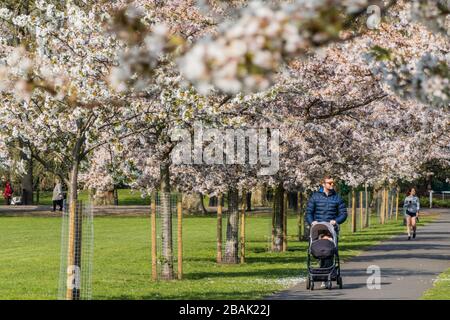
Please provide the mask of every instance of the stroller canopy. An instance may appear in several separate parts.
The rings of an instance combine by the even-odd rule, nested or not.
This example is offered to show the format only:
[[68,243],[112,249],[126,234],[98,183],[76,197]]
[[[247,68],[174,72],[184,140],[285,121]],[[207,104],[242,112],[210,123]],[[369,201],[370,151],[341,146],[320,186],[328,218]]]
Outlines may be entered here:
[[335,243],[336,246],[336,233],[334,227],[330,223],[326,222],[318,222],[318,223],[310,227],[310,241],[312,242],[318,240],[320,235],[321,231],[327,231],[330,233],[334,243]]

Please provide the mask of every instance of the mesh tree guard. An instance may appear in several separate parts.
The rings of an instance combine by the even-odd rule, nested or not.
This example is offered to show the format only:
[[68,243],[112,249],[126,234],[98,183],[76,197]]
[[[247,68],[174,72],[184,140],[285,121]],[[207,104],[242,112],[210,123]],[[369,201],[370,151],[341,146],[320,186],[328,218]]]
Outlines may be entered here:
[[93,259],[94,237],[93,214],[93,207],[89,204],[84,204],[79,200],[69,209],[65,203],[62,217],[61,238],[61,247],[60,270],[59,280],[58,299],[63,300],[90,300],[92,297],[92,281]]
[[349,231],[355,232],[361,230],[370,226],[370,217],[372,214],[372,205],[376,213],[378,213],[378,209],[377,196],[373,199],[367,187],[364,187],[364,189],[360,188],[358,191],[354,189],[349,193],[348,197],[349,205],[348,209]]
[[275,189],[273,201],[272,227],[272,243],[271,250],[274,252],[282,252],[285,247],[285,223],[286,225],[285,216],[285,211],[286,199],[283,186],[280,183]]
[[379,223],[383,224],[387,221],[395,219],[397,221],[399,214],[399,205],[398,201],[399,196],[399,192],[397,188],[389,189],[383,188],[374,192],[375,199],[374,200],[376,212],[377,218],[378,216]]
[[372,201],[371,197],[371,193],[369,191],[367,186],[365,186],[364,196],[365,198],[365,218],[364,227],[366,228],[370,227],[370,217],[372,213],[371,206]]
[[374,194],[375,194],[376,212],[376,215],[378,219],[378,222],[381,223],[381,217],[382,203],[381,190],[377,190]]
[[362,230],[363,229],[369,227],[370,219],[370,209],[369,205],[370,201],[370,195],[366,188],[365,190],[361,190],[357,192],[356,193],[355,198],[356,206],[355,210],[356,214],[356,229]]
[[222,264],[222,260],[223,232],[223,211],[224,207],[222,202],[223,196],[219,194],[218,198],[217,207],[217,228],[216,233],[217,237],[216,242],[216,262],[220,264],[221,262]]
[[151,205],[151,228],[152,250],[152,280],[171,280],[177,278],[182,279],[182,222],[181,193],[156,192],[152,194]]
[[223,263],[236,264],[240,262],[239,255],[239,231],[240,227],[239,196],[238,190],[230,190],[228,194],[228,209],[225,215],[225,225],[223,229],[225,234],[224,241],[224,252],[222,261]]
[[227,209],[223,206],[224,202],[223,202],[218,205],[217,216],[217,230],[216,259],[217,263],[230,264],[245,263],[246,247],[246,229],[247,193],[243,192],[240,198],[239,193],[236,189],[231,189],[228,192],[227,200],[228,199]]

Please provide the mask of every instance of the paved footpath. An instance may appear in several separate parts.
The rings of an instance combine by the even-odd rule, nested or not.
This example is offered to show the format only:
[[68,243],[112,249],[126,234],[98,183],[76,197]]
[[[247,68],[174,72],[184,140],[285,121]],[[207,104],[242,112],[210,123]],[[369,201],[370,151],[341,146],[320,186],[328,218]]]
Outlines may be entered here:
[[[10,206],[0,205],[0,216],[35,216],[58,217],[62,216],[60,211],[52,212],[52,206],[48,205],[24,205]],[[107,215],[140,216],[145,215],[149,215],[150,211],[150,206],[140,205],[128,205],[126,206],[94,206],[93,211],[95,216]]]
[[[13,205],[8,206],[0,204],[0,217],[5,216],[32,216],[61,217],[60,211],[52,212],[52,206],[48,205],[19,205],[15,206]],[[109,205],[104,206],[94,206],[93,210],[94,216],[112,216],[116,215],[125,216],[148,216],[150,213],[150,205],[121,205],[117,206]],[[270,214],[271,210],[270,208],[263,208],[259,207],[252,210],[252,215],[263,214]],[[215,216],[216,212],[216,207],[206,207],[207,211],[212,215]],[[225,208],[223,212],[228,211]]]
[[[316,282],[314,291],[306,290],[305,281],[291,288],[266,298],[269,299],[293,299],[297,300],[310,299],[324,299],[328,300],[343,299],[397,299],[412,300],[419,299],[425,291],[433,286],[433,282],[441,272],[450,267],[450,209],[432,209],[425,212],[437,212],[441,215],[432,223],[418,228],[416,239],[407,240],[406,235],[396,236],[368,249],[358,256],[350,259],[346,262],[341,264],[341,270],[344,286],[342,290],[338,289],[333,281],[333,289],[320,288],[320,282]],[[380,267],[381,273],[381,289],[368,289],[366,282],[370,274],[365,273],[369,265],[376,265]]]

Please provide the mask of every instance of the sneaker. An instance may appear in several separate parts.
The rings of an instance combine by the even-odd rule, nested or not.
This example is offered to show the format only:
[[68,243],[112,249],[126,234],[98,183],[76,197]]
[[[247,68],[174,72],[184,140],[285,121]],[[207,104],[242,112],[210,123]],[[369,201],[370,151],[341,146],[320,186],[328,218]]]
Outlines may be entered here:
[[411,236],[408,236],[408,240],[411,240]]

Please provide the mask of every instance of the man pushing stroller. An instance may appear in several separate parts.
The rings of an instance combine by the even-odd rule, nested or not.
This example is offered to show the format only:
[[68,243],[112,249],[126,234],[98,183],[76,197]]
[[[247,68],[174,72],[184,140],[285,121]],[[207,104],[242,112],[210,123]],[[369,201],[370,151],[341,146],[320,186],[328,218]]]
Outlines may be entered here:
[[[347,212],[346,205],[342,198],[334,191],[334,181],[332,177],[327,174],[322,180],[322,185],[318,192],[314,192],[308,202],[306,212],[306,219],[308,224],[312,227],[318,224],[326,223],[330,225],[331,232],[335,233],[335,243],[337,248],[337,242],[339,231],[339,225],[343,223],[347,218]],[[318,233],[313,240],[330,238],[331,234],[324,227],[324,230],[319,230],[323,228],[316,228]],[[330,256],[329,258],[320,259],[320,268],[328,268],[334,264],[334,256]],[[320,243],[320,240],[318,243],[322,248],[326,245],[328,241]],[[326,284],[322,283],[322,287]]]
[[334,226],[337,233],[339,230],[338,224],[339,225],[346,221],[347,217],[347,210],[346,205],[342,198],[334,191],[334,180],[331,176],[327,175],[322,179],[322,185],[319,191],[313,193],[308,202],[306,212],[306,218],[309,225],[313,225],[319,222],[328,222]]

